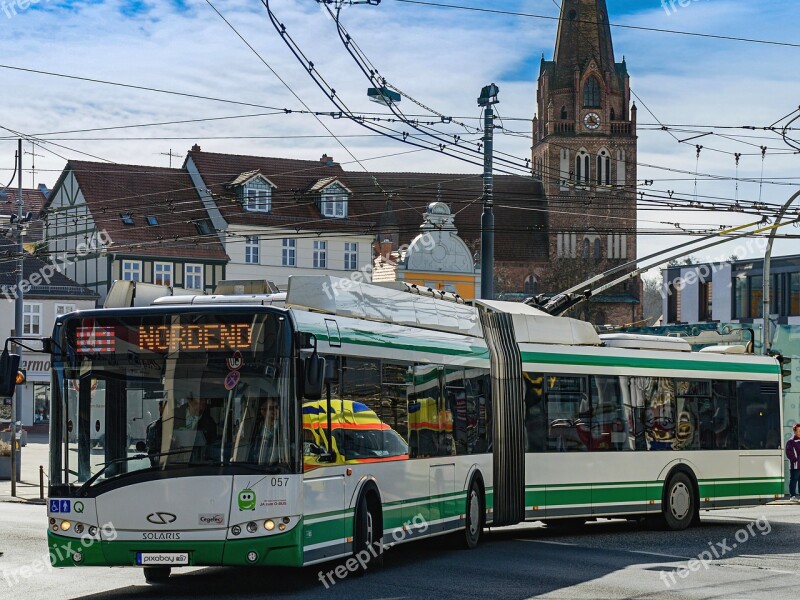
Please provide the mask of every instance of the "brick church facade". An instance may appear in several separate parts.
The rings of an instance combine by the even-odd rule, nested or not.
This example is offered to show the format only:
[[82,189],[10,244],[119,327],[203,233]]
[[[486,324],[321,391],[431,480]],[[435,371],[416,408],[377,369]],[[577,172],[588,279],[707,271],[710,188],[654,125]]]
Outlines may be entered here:
[[[548,264],[540,272],[543,292],[552,292],[577,282],[587,275],[601,272],[635,258],[637,249],[637,217],[636,202],[637,156],[636,107],[630,101],[630,85],[626,62],[616,62],[605,0],[563,0],[553,61],[541,60],[537,94],[538,113],[533,120],[532,164],[534,177],[542,183],[548,206]],[[582,316],[596,323],[628,324],[641,320],[641,285],[638,278],[625,285],[618,286],[600,300],[583,309]]]

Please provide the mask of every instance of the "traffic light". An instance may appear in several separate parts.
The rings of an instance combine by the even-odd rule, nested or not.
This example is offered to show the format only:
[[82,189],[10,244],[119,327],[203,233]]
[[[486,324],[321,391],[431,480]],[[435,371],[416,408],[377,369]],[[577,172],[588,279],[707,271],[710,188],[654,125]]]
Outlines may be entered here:
[[791,388],[791,378],[792,374],[791,365],[791,358],[785,357],[781,355],[776,355],[776,359],[779,361],[782,383],[782,390],[785,391]]
[[15,354],[11,354],[5,348],[0,356],[0,397],[12,397],[21,373],[24,384],[24,373],[19,371],[20,355]]

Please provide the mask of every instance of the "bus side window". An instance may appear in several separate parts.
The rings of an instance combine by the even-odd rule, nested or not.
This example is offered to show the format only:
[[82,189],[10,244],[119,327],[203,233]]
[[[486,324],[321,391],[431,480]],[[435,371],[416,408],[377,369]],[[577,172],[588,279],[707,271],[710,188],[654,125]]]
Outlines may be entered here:
[[411,458],[421,458],[444,455],[444,449],[440,448],[442,442],[440,434],[440,417],[439,408],[442,393],[441,386],[443,375],[443,368],[435,365],[415,365],[413,376],[413,391],[408,398],[409,445]]
[[478,369],[466,369],[465,374],[465,384],[467,419],[467,453],[472,454],[478,454],[490,451],[491,420],[490,389],[490,382],[486,371]]
[[547,448],[547,440],[548,428],[546,407],[544,401],[544,375],[540,373],[523,373],[525,392],[524,398],[525,406],[525,426],[526,452],[544,452]]
[[591,380],[592,397],[591,450],[617,451],[633,449],[630,443],[631,437],[628,432],[628,426],[629,420],[626,414],[619,377],[613,376],[593,376]]
[[737,394],[740,430],[739,440],[741,449],[772,449],[779,448],[781,444],[780,417],[780,402],[777,383],[749,382],[738,382],[737,389]]
[[736,382],[730,381],[714,381],[712,393],[713,410],[712,425],[713,429],[714,445],[716,449],[739,449],[736,392]]

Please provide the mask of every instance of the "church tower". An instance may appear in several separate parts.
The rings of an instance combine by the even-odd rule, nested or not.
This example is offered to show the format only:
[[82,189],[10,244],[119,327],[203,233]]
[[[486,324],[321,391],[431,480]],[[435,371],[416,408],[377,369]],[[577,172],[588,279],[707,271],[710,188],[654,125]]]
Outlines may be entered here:
[[[541,60],[537,94],[538,113],[533,120],[532,164],[534,177],[541,180],[548,203],[549,251],[551,265],[560,270],[599,272],[636,257],[636,169],[637,155],[636,106],[630,103],[629,77],[625,60],[616,62],[605,0],[563,0],[553,61]],[[608,303],[602,316],[609,322],[632,323],[641,313],[638,286],[632,285],[615,293],[616,304]]]

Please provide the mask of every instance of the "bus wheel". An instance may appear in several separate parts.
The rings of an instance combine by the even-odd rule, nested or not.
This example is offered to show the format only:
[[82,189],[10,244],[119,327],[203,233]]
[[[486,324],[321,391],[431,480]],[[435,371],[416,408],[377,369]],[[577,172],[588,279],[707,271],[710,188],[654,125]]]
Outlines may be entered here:
[[480,481],[480,476],[475,476],[472,480],[468,491],[466,503],[465,542],[467,549],[474,549],[478,544],[480,540],[484,524],[485,516],[485,502],[483,490]]
[[143,568],[144,575],[146,582],[153,584],[166,583],[170,577],[171,567],[158,567],[152,566]]
[[681,471],[671,477],[666,488],[662,509],[664,521],[669,529],[677,531],[684,530],[690,526],[694,519],[697,505],[692,482],[688,475]]
[[369,566],[381,567],[383,563],[383,543],[382,516],[380,502],[376,497],[376,493],[363,493],[358,503],[355,516],[354,549],[354,555],[361,565],[365,566],[357,571],[362,574]]

